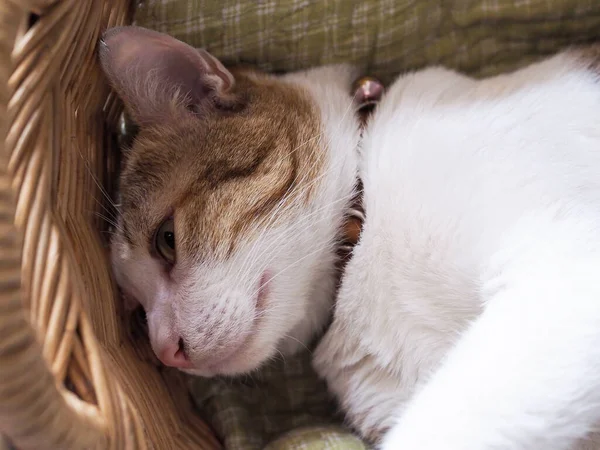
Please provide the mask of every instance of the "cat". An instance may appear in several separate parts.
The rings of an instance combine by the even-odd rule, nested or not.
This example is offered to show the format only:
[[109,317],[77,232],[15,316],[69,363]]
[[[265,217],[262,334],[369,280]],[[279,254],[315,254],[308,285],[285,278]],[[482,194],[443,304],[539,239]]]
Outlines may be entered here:
[[[271,358],[295,353],[326,327],[333,309],[333,320],[314,353],[314,366],[340,401],[349,423],[378,449],[517,450],[535,449],[556,450],[600,448],[600,441],[592,435],[600,418],[600,45],[568,49],[511,73],[478,80],[438,66],[403,74],[390,87],[362,134],[350,92],[358,71],[347,65],[331,65],[276,77],[251,68],[227,67],[207,52],[160,33],[135,27],[109,29],[100,43],[101,65],[141,132],[127,153],[120,181],[120,213],[110,251],[116,281],[132,305],[141,304],[147,313],[150,343],[162,363],[201,377],[250,373]],[[366,219],[359,239],[336,292],[336,245],[358,178],[362,181]]]

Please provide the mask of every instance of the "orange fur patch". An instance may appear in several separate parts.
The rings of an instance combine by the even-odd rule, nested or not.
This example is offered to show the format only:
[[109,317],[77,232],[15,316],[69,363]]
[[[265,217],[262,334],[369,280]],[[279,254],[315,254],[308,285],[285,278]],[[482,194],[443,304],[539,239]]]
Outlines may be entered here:
[[216,110],[202,116],[182,115],[166,119],[164,123],[141,130],[127,157],[121,180],[122,205],[124,226],[130,240],[138,244],[151,241],[155,230],[167,215],[174,213],[178,252],[201,257],[207,253],[224,258],[256,230],[256,224],[269,218],[274,209],[281,204],[283,209],[302,195],[301,201],[308,201],[316,186],[313,182],[323,169],[324,155],[318,110],[309,97],[302,89],[256,72],[236,71],[235,95],[241,100],[241,107],[231,111]]

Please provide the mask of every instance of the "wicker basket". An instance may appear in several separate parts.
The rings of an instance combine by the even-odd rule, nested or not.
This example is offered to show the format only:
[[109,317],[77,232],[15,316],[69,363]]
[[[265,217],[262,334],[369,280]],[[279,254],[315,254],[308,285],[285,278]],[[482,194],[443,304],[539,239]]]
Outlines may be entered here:
[[191,409],[191,404],[180,385],[169,381],[152,364],[142,361],[130,340],[123,336],[118,305],[110,275],[105,243],[99,230],[102,222],[94,215],[108,208],[102,185],[108,186],[116,155],[114,133],[121,106],[111,96],[97,64],[96,43],[104,28],[130,22],[133,6],[131,0],[0,0],[0,432],[10,444],[21,449],[144,449],[220,448],[218,441]]

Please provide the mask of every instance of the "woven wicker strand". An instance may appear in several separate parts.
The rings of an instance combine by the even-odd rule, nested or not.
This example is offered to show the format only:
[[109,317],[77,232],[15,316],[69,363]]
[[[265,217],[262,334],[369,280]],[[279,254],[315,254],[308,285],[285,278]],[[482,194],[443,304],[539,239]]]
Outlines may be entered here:
[[131,22],[133,4],[128,0],[0,0],[0,432],[19,449],[146,449],[221,448],[209,428],[194,414],[176,373],[161,373],[151,364],[140,359],[140,352],[125,335],[106,253],[98,232],[101,222],[94,215],[114,216],[107,194],[115,151],[109,131],[115,128],[122,106],[111,95],[97,63],[96,44],[103,29]]

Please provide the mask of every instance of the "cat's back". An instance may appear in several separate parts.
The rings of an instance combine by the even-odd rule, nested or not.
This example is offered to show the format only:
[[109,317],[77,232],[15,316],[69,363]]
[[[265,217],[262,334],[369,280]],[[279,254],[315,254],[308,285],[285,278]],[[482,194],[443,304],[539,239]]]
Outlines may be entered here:
[[482,265],[502,244],[503,236],[517,221],[576,214],[577,208],[600,207],[600,86],[588,72],[568,70],[564,54],[513,75],[478,82],[446,70],[433,68],[400,78],[391,89],[371,123],[363,145],[361,175],[364,185],[364,200],[367,218],[361,243],[355,255],[361,270],[371,274],[383,304],[388,304],[382,317],[389,322],[418,318],[429,327],[451,336],[480,310],[479,287]]
[[[373,120],[363,143],[361,173],[365,188],[365,202],[369,212],[367,220],[377,225],[405,231],[410,228],[417,237],[419,228],[411,219],[428,220],[431,227],[459,224],[459,229],[476,228],[482,231],[503,227],[525,212],[563,203],[597,202],[600,196],[600,185],[597,174],[600,167],[600,77],[586,70],[576,71],[567,64],[569,56],[563,54],[519,72],[477,82],[444,69],[433,68],[400,78],[392,87]],[[477,230],[468,229],[471,239]]]
[[581,210],[600,211],[600,104],[600,78],[588,71],[569,67],[569,56],[563,54],[519,72],[478,82],[443,69],[430,69],[400,79],[392,88],[373,121],[364,142],[361,173],[365,188],[364,202],[367,213],[366,240],[370,229],[380,240],[383,235],[396,267],[413,254],[431,255],[444,253],[452,259],[452,265],[463,268],[487,258],[501,244],[502,234],[522,218],[549,214],[560,216],[576,215]]
[[[399,79],[392,87],[372,122],[363,144],[361,175],[364,185],[364,199],[367,218],[356,261],[364,271],[369,271],[380,294],[382,317],[391,323],[415,319],[431,333],[452,337],[481,310],[480,284],[485,262],[502,246],[504,237],[516,223],[529,220],[538,233],[542,233],[541,223],[600,210],[600,105],[600,83],[590,72],[569,67],[569,56],[563,54],[519,72],[478,82],[444,69],[429,69]],[[388,336],[398,341],[398,331]],[[373,329],[383,329],[381,322]]]

